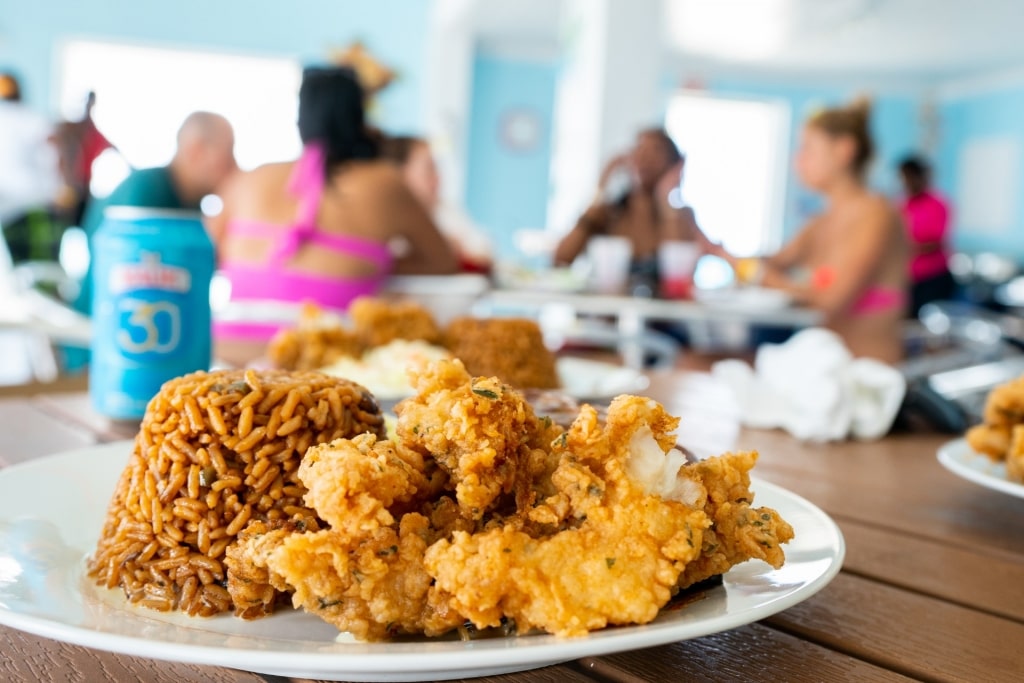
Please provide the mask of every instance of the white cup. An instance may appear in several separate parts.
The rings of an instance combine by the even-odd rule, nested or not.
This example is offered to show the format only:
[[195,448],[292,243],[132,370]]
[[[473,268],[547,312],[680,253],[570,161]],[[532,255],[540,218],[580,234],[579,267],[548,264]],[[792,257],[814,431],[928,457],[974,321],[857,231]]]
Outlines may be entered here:
[[665,241],[660,244],[658,250],[658,263],[661,294],[664,298],[689,298],[691,294],[693,274],[700,255],[699,247],[692,242],[676,241]]
[[587,253],[591,266],[591,283],[593,291],[602,294],[620,294],[624,292],[628,281],[632,252],[632,243],[628,238],[619,236],[595,236],[588,241]]

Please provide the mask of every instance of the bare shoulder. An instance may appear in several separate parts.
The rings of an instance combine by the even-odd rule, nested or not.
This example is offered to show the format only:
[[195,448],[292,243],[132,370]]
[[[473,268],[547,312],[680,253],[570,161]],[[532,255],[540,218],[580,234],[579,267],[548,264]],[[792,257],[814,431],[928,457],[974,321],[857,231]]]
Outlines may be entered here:
[[235,190],[264,190],[269,187],[276,187],[283,186],[291,172],[294,162],[277,162],[262,165],[248,171],[238,173],[230,182],[230,189]]
[[398,169],[391,162],[374,160],[355,161],[345,165],[332,179],[332,184],[339,188],[358,188],[383,194],[388,194],[398,187],[404,187],[404,182]]
[[861,205],[861,210],[865,217],[887,223],[892,221],[898,214],[896,207],[883,195],[873,192],[866,195]]

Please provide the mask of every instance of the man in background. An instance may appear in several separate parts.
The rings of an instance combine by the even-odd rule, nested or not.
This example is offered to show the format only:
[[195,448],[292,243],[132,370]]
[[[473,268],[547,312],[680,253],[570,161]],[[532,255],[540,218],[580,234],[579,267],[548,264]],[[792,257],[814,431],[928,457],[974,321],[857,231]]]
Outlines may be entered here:
[[63,225],[54,218],[53,207],[61,186],[56,149],[49,140],[52,130],[50,122],[23,104],[20,83],[12,73],[0,73],[0,224],[13,264],[29,261],[56,261]]
[[[217,191],[237,168],[233,152],[234,136],[232,127],[224,117],[210,112],[194,112],[187,117],[177,134],[177,151],[168,166],[134,170],[107,198],[91,200],[81,225],[91,239],[103,219],[103,214],[107,206],[128,206],[160,209],[199,210],[202,198]],[[84,312],[89,312],[91,307],[91,265],[75,307]]]

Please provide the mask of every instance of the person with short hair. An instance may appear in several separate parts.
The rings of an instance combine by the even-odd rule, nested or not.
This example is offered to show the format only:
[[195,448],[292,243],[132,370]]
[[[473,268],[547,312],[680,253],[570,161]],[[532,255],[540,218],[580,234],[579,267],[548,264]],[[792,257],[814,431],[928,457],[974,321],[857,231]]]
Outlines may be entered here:
[[949,237],[950,211],[948,202],[931,188],[931,169],[927,162],[919,156],[912,155],[903,159],[898,165],[905,192],[905,197],[901,207],[911,248],[910,273],[910,305],[908,313],[916,318],[922,306],[930,302],[953,299],[956,291],[956,283],[949,269]]
[[[128,206],[158,209],[199,210],[202,198],[220,190],[229,176],[237,170],[234,154],[234,132],[228,120],[221,115],[210,112],[199,111],[188,115],[177,133],[177,149],[171,161],[167,166],[133,170],[108,197],[90,201],[81,225],[90,239],[103,221],[104,212],[108,206]],[[83,283],[82,290],[76,302],[76,308],[84,312],[91,311],[91,267]]]
[[908,248],[901,217],[886,198],[870,190],[863,180],[874,149],[870,128],[870,104],[864,100],[849,105],[824,110],[810,117],[803,129],[795,163],[798,176],[807,187],[824,195],[827,203],[823,212],[814,218],[776,254],[762,259],[731,259],[740,281],[785,290],[798,302],[817,309],[824,313],[824,325],[838,334],[854,356],[872,358],[896,364],[903,357],[902,322],[908,301],[906,295]]
[[624,236],[632,243],[633,272],[656,280],[658,246],[665,241],[697,241],[705,250],[710,244],[698,226],[692,208],[679,204],[671,195],[681,184],[685,158],[667,132],[661,128],[650,128],[640,131],[630,151],[610,159],[601,173],[595,198],[573,228],[557,245],[554,254],[555,265],[568,265],[585,250],[590,238],[599,235]]

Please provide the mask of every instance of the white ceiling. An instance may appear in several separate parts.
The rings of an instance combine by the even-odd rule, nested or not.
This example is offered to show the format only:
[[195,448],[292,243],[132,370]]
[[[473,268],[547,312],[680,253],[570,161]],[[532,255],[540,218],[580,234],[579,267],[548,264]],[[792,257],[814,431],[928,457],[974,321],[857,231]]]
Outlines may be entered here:
[[[869,74],[928,79],[957,78],[1024,66],[1024,0],[664,0],[667,47],[677,60],[706,68],[810,74]],[[549,43],[558,44],[560,0],[475,0],[475,22],[482,41]]]

